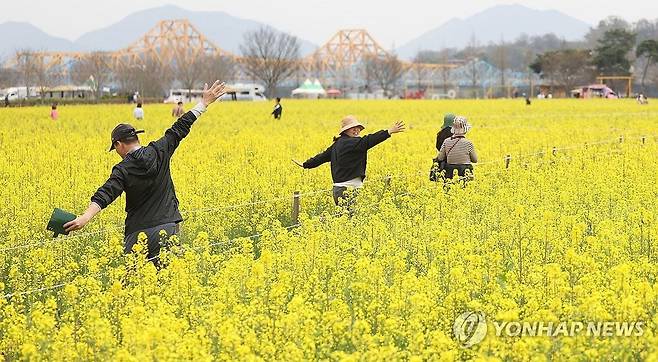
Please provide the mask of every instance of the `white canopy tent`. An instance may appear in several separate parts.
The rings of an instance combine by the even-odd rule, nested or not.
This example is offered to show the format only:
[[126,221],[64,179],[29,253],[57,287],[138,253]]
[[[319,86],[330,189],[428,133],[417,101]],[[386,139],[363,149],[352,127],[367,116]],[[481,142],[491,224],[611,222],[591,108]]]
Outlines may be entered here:
[[313,83],[310,79],[306,79],[302,85],[298,88],[294,89],[292,92],[292,96],[303,96],[312,97],[325,96],[326,92],[317,78]]

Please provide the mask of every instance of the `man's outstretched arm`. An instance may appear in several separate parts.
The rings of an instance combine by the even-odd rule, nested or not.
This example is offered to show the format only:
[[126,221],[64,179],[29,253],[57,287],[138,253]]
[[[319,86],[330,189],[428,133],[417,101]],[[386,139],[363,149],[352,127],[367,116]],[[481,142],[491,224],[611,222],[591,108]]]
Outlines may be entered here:
[[124,190],[125,183],[123,174],[117,166],[115,166],[109,178],[96,192],[91,198],[91,202],[85,212],[70,222],[64,224],[64,229],[69,232],[81,229],[97,214],[119,197]]
[[205,112],[208,106],[214,102],[225,93],[225,83],[221,83],[217,81],[209,88],[205,83],[202,101],[200,102],[191,110],[182,115],[165,133],[163,137],[155,142],[157,147],[167,150],[170,154],[173,153],[180,143],[190,132],[192,124],[199,118],[201,114]]
[[101,211],[101,207],[97,204],[95,202],[91,202],[86,211],[75,219],[63,225],[67,232],[75,231],[83,228],[95,215]]

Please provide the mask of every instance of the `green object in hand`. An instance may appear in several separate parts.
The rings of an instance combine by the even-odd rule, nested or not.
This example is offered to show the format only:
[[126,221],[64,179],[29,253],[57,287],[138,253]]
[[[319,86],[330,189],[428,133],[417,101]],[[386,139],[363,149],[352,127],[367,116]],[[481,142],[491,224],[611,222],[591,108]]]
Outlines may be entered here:
[[47,228],[48,231],[54,231],[54,237],[56,237],[60,234],[68,235],[69,234],[64,228],[64,224],[73,220],[76,218],[76,215],[70,213],[59,208],[55,208],[48,223]]

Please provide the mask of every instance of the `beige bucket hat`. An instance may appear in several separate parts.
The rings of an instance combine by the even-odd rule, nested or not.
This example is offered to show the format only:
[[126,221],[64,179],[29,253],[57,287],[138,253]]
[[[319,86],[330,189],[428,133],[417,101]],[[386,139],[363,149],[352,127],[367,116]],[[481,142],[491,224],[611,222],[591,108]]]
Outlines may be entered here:
[[339,134],[341,134],[345,131],[351,128],[359,126],[363,129],[365,129],[365,126],[357,120],[355,116],[351,115],[347,115],[349,116],[344,117],[341,122],[341,128],[339,132]]
[[464,135],[470,130],[471,126],[466,117],[460,116],[456,116],[454,120],[453,124],[451,128],[451,133],[454,135]]

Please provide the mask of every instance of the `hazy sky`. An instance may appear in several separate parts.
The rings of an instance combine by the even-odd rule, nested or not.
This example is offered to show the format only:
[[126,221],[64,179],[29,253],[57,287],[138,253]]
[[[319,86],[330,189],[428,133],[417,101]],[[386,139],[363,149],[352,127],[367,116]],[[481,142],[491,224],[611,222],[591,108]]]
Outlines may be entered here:
[[167,4],[173,4],[191,10],[215,10],[224,11],[232,15],[264,22],[318,44],[324,43],[338,28],[353,27],[365,27],[385,46],[400,45],[454,17],[467,17],[494,5],[516,3],[538,9],[555,9],[592,24],[609,15],[619,15],[632,22],[640,18],[658,19],[658,0],[627,1],[611,0],[538,0],[526,1],[470,0],[443,1],[439,0],[232,0],[170,0],[166,1],[150,0],[116,0],[102,1],[80,0],[2,0],[0,7],[0,22],[11,21],[28,21],[50,34],[73,40],[85,32],[107,26],[135,11]]

